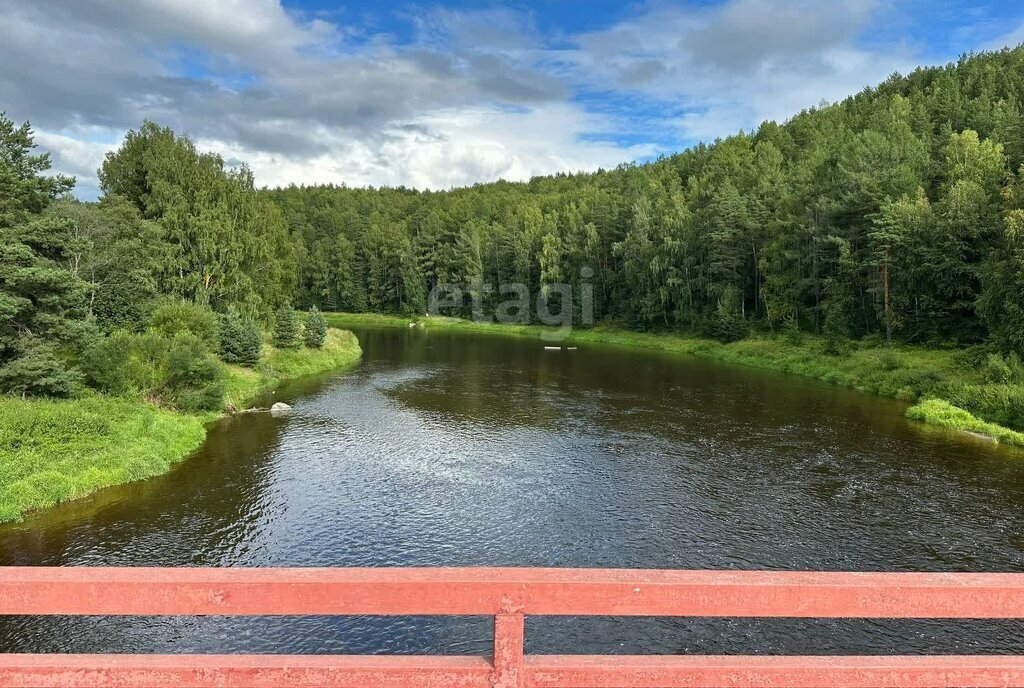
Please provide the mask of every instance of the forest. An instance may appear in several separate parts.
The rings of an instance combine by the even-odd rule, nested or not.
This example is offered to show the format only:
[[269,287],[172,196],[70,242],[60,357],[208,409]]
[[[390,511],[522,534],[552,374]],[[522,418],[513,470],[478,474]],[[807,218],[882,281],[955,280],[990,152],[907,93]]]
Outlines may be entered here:
[[404,189],[286,188],[265,193],[281,209],[295,243],[298,269],[296,304],[328,310],[423,313],[429,291],[437,284],[528,284],[534,293],[547,282],[579,283],[584,268],[593,270],[597,318],[642,330],[681,330],[727,340],[743,338],[751,329],[778,332],[796,330],[823,334],[835,342],[874,336],[890,341],[962,346],[988,342],[1006,354],[1024,349],[1024,49],[963,57],[958,63],[895,76],[842,102],[805,111],[785,123],[765,122],[758,128],[646,164],[593,173],[536,178],[526,183],[501,182],[435,193]]
[[[1024,428],[1023,356],[1024,342],[1024,47],[968,56],[943,67],[917,69],[854,96],[644,164],[441,191],[333,186],[258,189],[248,167],[229,168],[220,157],[200,151],[189,138],[147,120],[109,154],[99,171],[102,199],[86,203],[71,198],[73,179],[48,175],[49,156],[35,153],[30,125],[0,120],[0,390],[22,396],[73,396],[82,388],[144,396],[175,409],[216,408],[224,399],[210,355],[232,356],[240,341],[224,343],[221,331],[259,342],[259,332],[295,317],[290,309],[423,315],[430,291],[443,284],[464,285],[467,298],[442,314],[469,317],[474,296],[491,315],[499,297],[482,286],[520,282],[536,295],[552,282],[591,287],[597,324],[647,332],[675,332],[727,342],[762,336],[811,337],[838,358],[864,343],[958,350],[964,367],[986,366],[986,382],[1002,385],[994,400],[960,404],[991,420]],[[905,396],[922,397],[935,386],[924,372]],[[518,319],[534,323],[534,313],[523,311]]]

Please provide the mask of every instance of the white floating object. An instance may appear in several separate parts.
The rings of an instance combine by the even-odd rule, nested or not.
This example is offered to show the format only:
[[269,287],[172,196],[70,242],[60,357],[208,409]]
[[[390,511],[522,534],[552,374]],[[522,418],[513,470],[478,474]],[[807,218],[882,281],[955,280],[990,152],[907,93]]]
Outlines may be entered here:
[[567,350],[572,351],[578,350],[576,349],[579,347],[567,347]]
[[560,351],[561,350],[561,346],[545,346],[544,349],[547,350],[556,350]]
[[272,415],[287,415],[291,411],[292,407],[286,403],[280,402],[275,402],[271,407],[270,411]]

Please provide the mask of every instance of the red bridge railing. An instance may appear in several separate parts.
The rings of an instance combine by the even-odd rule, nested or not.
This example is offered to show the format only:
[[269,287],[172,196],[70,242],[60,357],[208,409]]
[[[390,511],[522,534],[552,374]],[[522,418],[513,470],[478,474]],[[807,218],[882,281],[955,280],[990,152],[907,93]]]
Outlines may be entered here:
[[494,615],[493,657],[399,656],[135,655],[0,654],[0,686],[66,687],[136,686],[231,687],[306,686],[369,688],[430,687],[556,688],[789,687],[846,686],[862,688],[1024,686],[1024,656],[557,656],[524,654],[524,619],[526,615],[625,616],[881,618],[1024,618],[1024,574],[900,573],[736,572],[548,569],[255,569],[0,568],[0,615]]

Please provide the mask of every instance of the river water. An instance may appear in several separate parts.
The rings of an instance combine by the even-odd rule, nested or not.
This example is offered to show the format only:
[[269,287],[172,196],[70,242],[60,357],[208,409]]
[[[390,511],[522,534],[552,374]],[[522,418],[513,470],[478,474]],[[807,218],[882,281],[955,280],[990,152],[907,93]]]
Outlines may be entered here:
[[[270,397],[294,404],[292,415],[246,414],[216,423],[202,449],[166,476],[119,487],[0,528],[0,565],[161,566],[528,566],[662,568],[977,571],[1024,571],[1024,452],[906,421],[903,405],[802,379],[651,352],[601,347],[549,352],[536,340],[399,329],[357,330],[365,357],[352,371],[285,386]],[[491,647],[489,618],[62,618],[11,617],[0,620],[0,652],[218,652],[486,654]],[[935,621],[538,618],[527,619],[528,652],[645,653],[1024,653],[1024,624],[1014,621]]]

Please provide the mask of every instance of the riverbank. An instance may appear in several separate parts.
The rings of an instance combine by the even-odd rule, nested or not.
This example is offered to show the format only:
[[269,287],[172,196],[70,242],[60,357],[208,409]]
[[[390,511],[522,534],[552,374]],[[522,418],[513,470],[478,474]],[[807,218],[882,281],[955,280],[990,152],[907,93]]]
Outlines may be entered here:
[[[188,414],[160,408],[141,400],[121,398],[92,393],[86,396],[64,400],[0,397],[0,522],[19,520],[25,513],[83,497],[104,488],[162,474],[198,448],[206,437],[206,425],[223,414]],[[331,328],[322,349],[279,350],[266,346],[255,369],[226,366],[227,388],[225,411],[242,408],[270,389],[287,380],[342,368],[357,361],[362,352],[353,333]]]
[[[1019,381],[992,382],[984,361],[974,360],[974,352],[901,345],[886,346],[883,342],[851,342],[841,352],[829,353],[823,339],[809,335],[794,337],[761,335],[728,344],[681,334],[634,332],[604,325],[589,329],[576,329],[559,341],[563,344],[593,343],[643,348],[697,356],[702,358],[802,376],[861,391],[914,404],[907,412],[908,418],[959,431],[985,435],[995,441],[1024,447],[1024,385]],[[551,339],[554,329],[531,325],[505,325],[439,317],[408,318],[388,315],[331,313],[326,315],[331,326],[381,326],[408,327],[411,321],[430,329]]]

